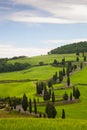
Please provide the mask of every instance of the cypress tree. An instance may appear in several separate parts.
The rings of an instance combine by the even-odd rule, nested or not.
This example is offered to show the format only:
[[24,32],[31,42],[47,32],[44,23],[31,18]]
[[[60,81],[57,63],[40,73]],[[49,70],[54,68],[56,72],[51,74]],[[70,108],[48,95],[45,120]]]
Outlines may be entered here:
[[80,66],[81,71],[83,67],[83,63],[81,61]]
[[43,97],[45,101],[48,100],[50,100],[50,94],[47,90],[45,91],[44,92],[44,96]]
[[65,112],[63,108],[62,111],[62,119],[65,119]]
[[76,91],[74,86],[73,89],[73,97],[76,98]]
[[68,75],[67,80],[67,84],[69,88],[70,85],[70,77]]
[[68,94],[65,92],[64,96],[63,94],[63,99],[66,100],[68,100]]
[[34,111],[36,115],[37,113],[37,108],[36,103],[36,99],[34,99]]
[[70,95],[70,100],[72,100],[72,92]]
[[32,102],[30,98],[29,101],[29,112],[32,113]]
[[15,97],[13,100],[13,106],[15,110],[16,108],[17,102]]
[[53,91],[52,96],[52,102],[55,102],[55,96]]
[[28,100],[26,95],[24,93],[22,101],[22,107],[24,111],[26,111],[28,106]]
[[63,68],[63,76],[65,76],[65,68]]
[[86,60],[86,56],[84,56],[84,63]]
[[63,72],[61,71],[59,71],[59,82],[61,83],[63,79]]
[[69,68],[68,66],[66,72],[67,76],[69,76],[70,71],[69,73]]
[[80,96],[80,92],[78,88],[76,88],[76,97],[78,100]]
[[77,63],[79,61],[79,57],[77,57],[76,59]]
[[48,87],[51,88],[52,86],[52,82],[51,78],[48,82]]
[[55,118],[57,113],[56,109],[55,109],[54,105],[48,102],[46,106],[46,107],[45,111],[49,119],[50,118]]

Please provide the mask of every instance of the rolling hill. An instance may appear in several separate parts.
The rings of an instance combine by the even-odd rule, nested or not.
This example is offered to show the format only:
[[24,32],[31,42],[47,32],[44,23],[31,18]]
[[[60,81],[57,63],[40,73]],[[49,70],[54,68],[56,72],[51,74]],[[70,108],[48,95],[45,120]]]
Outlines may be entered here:
[[79,52],[87,52],[87,43],[85,40],[84,42],[80,42],[66,45],[56,48],[50,51],[49,54],[69,54]]

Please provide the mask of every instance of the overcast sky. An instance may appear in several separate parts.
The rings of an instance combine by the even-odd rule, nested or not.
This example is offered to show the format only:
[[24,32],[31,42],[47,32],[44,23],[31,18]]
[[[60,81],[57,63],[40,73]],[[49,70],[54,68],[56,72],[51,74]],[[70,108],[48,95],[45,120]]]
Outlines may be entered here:
[[50,50],[56,47],[66,44],[81,41],[87,41],[87,0],[0,0],[0,57],[10,57],[22,55],[31,56],[45,54]]

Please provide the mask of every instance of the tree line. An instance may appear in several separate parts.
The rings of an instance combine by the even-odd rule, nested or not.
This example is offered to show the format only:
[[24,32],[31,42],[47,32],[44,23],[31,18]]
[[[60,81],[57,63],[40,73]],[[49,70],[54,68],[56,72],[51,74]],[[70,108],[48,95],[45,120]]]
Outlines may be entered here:
[[59,47],[54,49],[47,53],[50,54],[68,54],[75,53],[78,52],[76,53],[80,52],[78,53],[82,52],[85,53],[83,52],[87,52],[87,41],[83,41],[85,42],[80,42],[66,45]]
[[1,74],[3,72],[9,72],[23,70],[29,68],[31,65],[28,63],[23,63],[15,62],[14,64],[10,63],[9,64],[7,59],[0,59],[0,70]]

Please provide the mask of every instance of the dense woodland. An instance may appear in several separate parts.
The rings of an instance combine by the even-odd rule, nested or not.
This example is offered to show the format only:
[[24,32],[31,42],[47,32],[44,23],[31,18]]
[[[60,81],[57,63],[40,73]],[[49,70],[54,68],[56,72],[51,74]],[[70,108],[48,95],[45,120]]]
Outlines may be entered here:
[[22,70],[26,69],[30,67],[30,64],[26,63],[22,63],[16,62],[14,64],[10,63],[8,63],[8,59],[0,59],[0,73],[5,72],[10,72],[15,71]]
[[68,54],[75,53],[78,52],[76,53],[80,52],[84,52],[82,53],[87,52],[87,42],[85,41],[83,42],[75,43],[67,45],[62,46],[54,49],[49,52],[48,54]]

